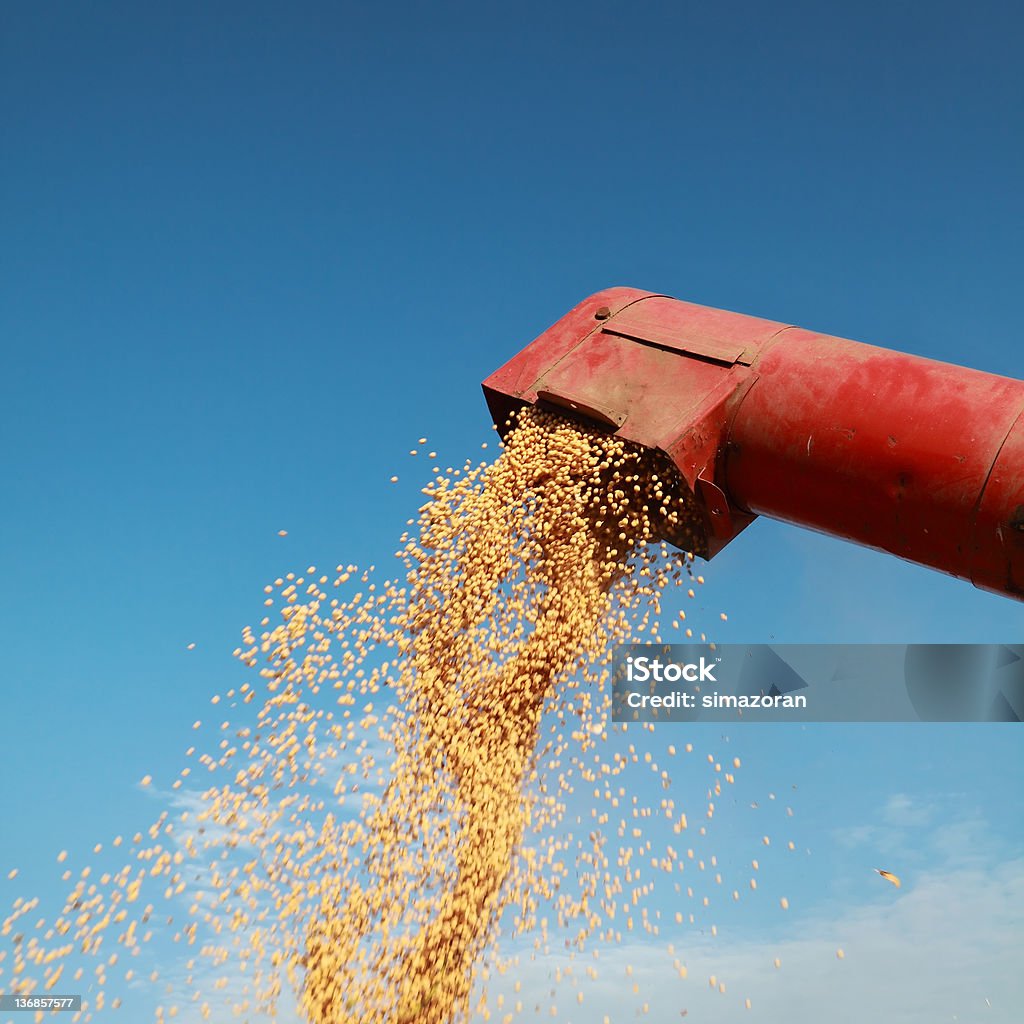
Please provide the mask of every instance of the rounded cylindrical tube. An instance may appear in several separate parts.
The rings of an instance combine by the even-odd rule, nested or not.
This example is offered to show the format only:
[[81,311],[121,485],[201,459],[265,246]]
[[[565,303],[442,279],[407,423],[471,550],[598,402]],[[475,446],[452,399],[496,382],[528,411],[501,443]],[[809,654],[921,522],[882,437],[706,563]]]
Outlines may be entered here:
[[780,333],[751,366],[757,377],[730,420],[724,475],[730,499],[741,508],[866,545],[974,582],[980,587],[1024,599],[1024,382],[795,328]]

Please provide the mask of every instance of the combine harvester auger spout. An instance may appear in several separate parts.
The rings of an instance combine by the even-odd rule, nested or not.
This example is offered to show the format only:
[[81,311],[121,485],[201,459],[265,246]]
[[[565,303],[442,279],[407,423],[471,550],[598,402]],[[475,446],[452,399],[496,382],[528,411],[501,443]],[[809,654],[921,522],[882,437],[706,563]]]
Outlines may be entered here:
[[760,514],[890,553],[1020,600],[1024,598],[1024,382],[629,288],[611,288],[585,300],[483,382],[489,409],[500,430],[516,408],[536,403],[666,454],[703,513],[704,536],[694,544],[696,554],[710,559]]

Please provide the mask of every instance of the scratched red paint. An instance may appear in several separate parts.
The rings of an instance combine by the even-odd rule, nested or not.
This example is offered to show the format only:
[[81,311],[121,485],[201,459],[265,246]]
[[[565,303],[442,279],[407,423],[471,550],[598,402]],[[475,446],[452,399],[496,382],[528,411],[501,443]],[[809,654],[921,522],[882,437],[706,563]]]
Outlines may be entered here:
[[611,412],[619,435],[670,454],[688,486],[704,499],[711,556],[760,514],[838,536],[972,581],[980,587],[1024,599],[1024,382],[628,288],[614,288],[590,296],[483,383],[489,406],[498,426],[517,405],[536,402],[540,390],[548,401]]

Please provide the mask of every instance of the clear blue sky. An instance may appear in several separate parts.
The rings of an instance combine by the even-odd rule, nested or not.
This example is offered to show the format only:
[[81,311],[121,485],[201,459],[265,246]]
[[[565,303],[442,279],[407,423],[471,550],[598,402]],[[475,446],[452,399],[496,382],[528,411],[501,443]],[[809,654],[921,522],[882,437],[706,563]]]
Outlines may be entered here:
[[[91,4],[18,2],[0,11],[0,239],[0,467],[5,485],[0,550],[4,741],[0,749],[0,867],[22,869],[14,892],[56,892],[52,854],[149,823],[155,803],[134,787],[144,772],[169,781],[209,696],[243,678],[230,657],[242,625],[261,617],[262,585],[289,570],[350,561],[385,566],[428,474],[405,454],[423,434],[445,462],[458,465],[492,435],[478,382],[589,292],[621,283],[1019,377],[1024,88],[1019,51],[1024,17],[1012,3],[552,4]],[[982,874],[1019,887],[1024,758],[1010,729],[828,728],[731,734],[767,787],[801,785],[803,843],[868,864],[884,834],[915,860],[940,834],[892,838],[903,806],[926,832],[950,814],[990,856]],[[881,555],[759,521],[708,568],[704,605],[721,641],[1021,641],[1024,607]],[[822,918],[832,897],[854,914],[859,896],[809,874],[804,905]],[[1018,1019],[1003,1005],[963,1005],[996,1021]],[[959,848],[938,863],[952,873]]]

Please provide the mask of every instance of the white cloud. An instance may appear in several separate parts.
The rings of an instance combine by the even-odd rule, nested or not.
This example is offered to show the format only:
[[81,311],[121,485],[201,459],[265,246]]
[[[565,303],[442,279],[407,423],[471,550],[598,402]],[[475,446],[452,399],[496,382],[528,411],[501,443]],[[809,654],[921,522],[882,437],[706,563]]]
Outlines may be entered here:
[[847,848],[853,848],[865,845],[883,845],[885,841],[885,836],[892,831],[869,824],[845,826],[831,830],[830,834],[833,841]]
[[881,807],[872,821],[842,826],[830,830],[829,836],[834,843],[845,849],[870,848],[886,856],[917,860],[922,843],[922,830],[937,817],[937,807],[932,803],[925,803],[902,793],[895,793],[890,796]]
[[[983,820],[968,811],[953,820],[941,821],[938,804],[924,804],[896,793],[879,808],[877,824],[851,826],[834,836],[852,843],[878,843],[881,838],[901,839],[915,866],[910,872],[905,862],[878,865],[903,874],[904,887],[897,890],[880,881],[873,903],[838,905],[833,901],[778,915],[772,924],[754,933],[748,928],[721,929],[716,939],[700,931],[679,931],[656,942],[634,941],[571,957],[559,938],[552,937],[553,953],[530,960],[531,948],[509,945],[503,952],[521,951],[520,963],[488,983],[493,1021],[501,1021],[519,998],[524,1006],[514,1021],[548,1019],[554,1003],[559,1021],[575,1024],[633,1021],[712,1021],[716,1024],[819,1024],[823,1020],[840,1024],[933,1024],[940,1021],[1010,1024],[1019,1020],[1024,991],[1018,951],[1024,944],[1024,858],[1003,854]],[[292,999],[284,995],[277,1024],[300,1024]],[[666,948],[674,940],[674,955],[687,968],[687,978],[679,978]],[[505,1007],[497,1012],[494,996],[504,993]],[[586,977],[587,966],[597,969],[597,978]],[[889,819],[915,826],[897,829]],[[186,1011],[183,1024],[195,1019]]]
[[885,821],[892,825],[900,827],[910,827],[927,825],[932,819],[935,809],[930,805],[915,800],[906,794],[897,793],[890,796],[883,809],[882,816]]
[[[558,1019],[573,1024],[599,1024],[607,1013],[612,1022],[642,1020],[664,1022],[683,1019],[728,1024],[752,1024],[757,1021],[808,1024],[878,1021],[888,1024],[932,1024],[939,1021],[981,1021],[991,1024],[1018,1022],[1024,999],[1024,977],[1019,970],[1019,950],[1024,942],[1024,858],[994,859],[984,851],[987,838],[982,822],[970,818],[933,829],[920,849],[935,856],[934,867],[916,873],[901,890],[882,888],[875,903],[789,913],[772,934],[742,935],[723,932],[713,941],[697,934],[676,936],[675,952],[689,973],[680,980],[663,945],[633,943],[604,950],[599,960],[560,952],[532,961],[526,953],[520,966],[491,984],[492,993],[505,992],[507,1008],[518,997],[524,1002],[522,1020],[535,1019],[535,1005],[546,1018],[554,1001]],[[553,983],[553,971],[570,968],[576,981]],[[587,963],[600,970],[596,981],[583,976]],[[708,985],[710,976],[727,987],[724,994]],[[519,997],[510,992],[515,978],[522,984]],[[631,979],[624,974],[627,963],[634,967]],[[583,1004],[575,1002],[578,990],[584,992]]]

